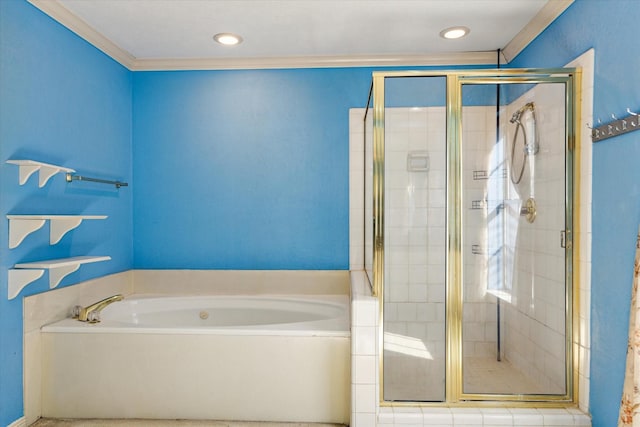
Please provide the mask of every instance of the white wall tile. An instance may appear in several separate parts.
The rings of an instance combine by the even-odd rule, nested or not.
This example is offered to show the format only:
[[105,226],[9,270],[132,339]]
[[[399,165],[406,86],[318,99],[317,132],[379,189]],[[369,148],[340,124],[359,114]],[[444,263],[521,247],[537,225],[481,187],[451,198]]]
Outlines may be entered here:
[[377,340],[377,328],[365,326],[356,326],[352,328],[352,336],[354,347],[354,355],[374,355],[376,350]]
[[359,413],[376,413],[376,408],[377,402],[376,389],[375,385],[367,384],[355,384],[355,411]]
[[508,410],[512,413],[513,419],[513,426],[534,426],[539,427],[544,426],[544,421],[543,416],[537,409],[531,408],[511,408]]
[[479,409],[475,408],[453,408],[452,411],[453,416],[454,426],[481,426],[483,422],[482,419],[482,415]]
[[[376,426],[376,417],[375,413],[355,413],[354,420],[352,424],[353,427],[360,426],[365,427],[369,426],[373,427]],[[385,424],[378,424],[379,427]]]
[[544,422],[544,426],[574,426],[574,419],[572,414],[565,409],[547,409],[542,413]]
[[453,416],[449,408],[427,408],[423,408],[423,424],[430,427],[444,425],[449,426],[453,425]]
[[352,357],[352,362],[353,382],[356,384],[371,384],[375,385],[377,364],[376,363],[376,357],[373,355],[357,355]]

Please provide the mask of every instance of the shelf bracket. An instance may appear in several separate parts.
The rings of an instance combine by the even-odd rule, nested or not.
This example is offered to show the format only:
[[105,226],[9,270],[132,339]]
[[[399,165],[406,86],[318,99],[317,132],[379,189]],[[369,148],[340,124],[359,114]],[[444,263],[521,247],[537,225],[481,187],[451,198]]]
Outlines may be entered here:
[[50,289],[57,287],[62,280],[68,275],[78,270],[80,265],[111,260],[110,256],[82,256],[69,258],[15,264],[14,269],[8,270],[8,291],[9,299],[15,298],[22,288],[42,276],[45,269],[49,270],[49,285]]
[[69,218],[50,220],[50,246],[58,243],[66,233],[78,227],[82,222],[84,218],[78,217],[73,218]]
[[19,185],[24,185],[32,174],[39,170],[40,166],[30,165],[20,165],[19,168]]
[[12,249],[18,247],[27,236],[32,233],[43,227],[46,220],[44,219],[12,219],[9,228],[9,248]]
[[76,228],[85,220],[106,219],[107,215],[6,215],[9,220],[9,248],[13,249],[20,245],[26,237],[33,232],[41,228],[46,221],[50,221],[50,244],[53,245],[59,243],[63,236],[68,232]]
[[44,269],[22,270],[24,269],[8,269],[8,299],[10,300],[16,298],[23,288],[32,282],[40,278],[44,273]]
[[64,277],[78,270],[81,264],[72,264],[74,265],[63,266],[54,268],[49,270],[49,288],[53,289],[57,287]]
[[39,185],[37,185],[41,188],[44,187],[50,178],[56,174],[62,171],[62,169],[61,168],[45,166],[41,166],[40,168],[39,175]]
[[31,160],[7,160],[6,163],[14,164],[19,167],[19,184],[24,185],[32,174],[33,175],[37,170],[39,172],[38,185],[40,188],[44,187],[50,178],[57,173],[65,172],[66,173],[75,172],[75,170],[55,165],[40,162]]

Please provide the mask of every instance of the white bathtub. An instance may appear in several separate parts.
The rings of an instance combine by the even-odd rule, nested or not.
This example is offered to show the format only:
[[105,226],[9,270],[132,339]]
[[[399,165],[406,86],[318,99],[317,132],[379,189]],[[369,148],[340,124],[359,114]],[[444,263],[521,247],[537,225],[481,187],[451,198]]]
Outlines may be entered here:
[[43,327],[42,332],[91,333],[144,333],[195,334],[262,335],[331,336],[349,336],[349,322],[348,297],[344,295],[291,296],[172,296],[134,295],[120,302],[113,303],[101,311],[101,323],[91,324],[71,319],[66,319]]
[[347,295],[285,296],[177,296],[167,297],[135,295],[104,308],[99,324],[88,324],[70,318],[42,327],[43,376],[42,387],[42,413],[44,417],[67,418],[120,418],[193,419],[299,422],[348,423],[350,406],[350,360],[349,301]]

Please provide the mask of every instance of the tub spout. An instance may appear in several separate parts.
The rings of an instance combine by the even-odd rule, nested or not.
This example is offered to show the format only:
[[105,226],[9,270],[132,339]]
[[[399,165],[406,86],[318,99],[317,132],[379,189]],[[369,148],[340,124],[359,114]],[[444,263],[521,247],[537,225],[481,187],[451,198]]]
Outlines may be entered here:
[[85,322],[94,323],[100,322],[100,311],[110,304],[124,299],[124,296],[120,294],[117,294],[99,301],[86,307],[78,306],[74,307],[73,314],[73,318],[77,318],[77,320]]

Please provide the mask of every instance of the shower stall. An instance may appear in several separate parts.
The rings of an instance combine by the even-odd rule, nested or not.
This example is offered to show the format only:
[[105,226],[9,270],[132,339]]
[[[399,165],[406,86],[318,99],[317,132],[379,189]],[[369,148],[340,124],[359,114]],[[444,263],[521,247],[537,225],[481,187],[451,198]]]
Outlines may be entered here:
[[574,279],[573,275],[574,179],[574,125],[578,111],[575,103],[579,74],[575,69],[546,70],[403,71],[374,73],[365,119],[365,269],[380,304],[380,400],[384,402],[435,402],[456,403],[468,401],[574,402]]

